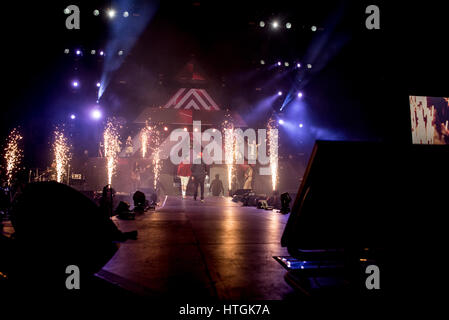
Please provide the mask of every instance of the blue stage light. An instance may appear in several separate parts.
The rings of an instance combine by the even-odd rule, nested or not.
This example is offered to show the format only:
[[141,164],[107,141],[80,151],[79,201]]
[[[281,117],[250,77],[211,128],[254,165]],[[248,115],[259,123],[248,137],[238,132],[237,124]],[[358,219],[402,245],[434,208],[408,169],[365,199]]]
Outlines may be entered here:
[[91,116],[92,118],[96,120],[100,119],[102,116],[102,114],[100,110],[96,109],[94,109],[93,111],[92,109]]

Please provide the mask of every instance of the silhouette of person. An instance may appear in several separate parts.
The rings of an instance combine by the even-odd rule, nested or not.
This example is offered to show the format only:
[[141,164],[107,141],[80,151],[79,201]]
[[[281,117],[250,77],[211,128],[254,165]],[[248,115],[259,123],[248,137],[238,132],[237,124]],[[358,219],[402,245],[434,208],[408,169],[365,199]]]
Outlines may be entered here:
[[[202,159],[200,164],[193,164],[191,167],[192,179],[194,183],[194,200],[198,199],[197,198],[198,192],[198,186],[200,187],[201,195],[201,202],[204,202],[204,188],[205,178],[207,174],[207,166],[203,163]],[[201,159],[201,154],[199,154],[197,159]]]
[[187,186],[189,181],[190,176],[192,175],[191,170],[191,165],[187,162],[189,161],[184,160],[178,165],[177,174],[179,177],[181,181],[181,182],[182,199],[185,199],[186,195]]
[[212,181],[210,186],[209,191],[211,191],[213,196],[220,196],[220,195],[222,192],[224,196],[224,189],[222,181],[219,178],[219,174],[216,174],[215,177],[216,178]]

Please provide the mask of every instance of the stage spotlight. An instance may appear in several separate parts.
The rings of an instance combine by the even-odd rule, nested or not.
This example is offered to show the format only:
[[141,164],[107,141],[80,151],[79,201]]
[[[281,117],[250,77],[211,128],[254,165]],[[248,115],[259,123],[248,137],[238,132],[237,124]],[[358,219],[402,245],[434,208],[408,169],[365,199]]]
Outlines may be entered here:
[[91,55],[95,55],[96,51],[97,50],[91,50]]
[[282,64],[279,60],[277,63],[278,66],[281,66]]
[[310,69],[312,68],[312,65],[311,64],[307,64],[307,68]]
[[93,111],[92,109],[91,116],[94,120],[97,120],[101,118],[102,116],[102,114],[100,110],[96,109],[94,109]]
[[282,91],[278,91],[278,96],[281,96],[282,95]]
[[265,64],[265,61],[264,60],[260,60],[260,64],[263,65]]
[[277,21],[273,21],[272,23],[272,27],[273,29],[277,29],[279,27],[279,23]]
[[72,84],[72,86],[76,88],[79,87],[79,82],[77,81],[73,81]]
[[114,18],[116,14],[115,10],[111,9],[109,9],[107,13],[108,17],[111,19],[113,19]]
[[81,55],[81,51],[80,50],[76,50],[76,55]]
[[278,122],[279,124],[283,125],[284,124],[284,120],[283,119],[279,119]]
[[187,128],[185,126],[183,130],[186,132],[187,132]]
[[120,56],[123,55],[123,51],[121,50],[119,51],[118,52],[119,57]]
[[290,63],[286,62],[284,63],[285,67],[288,67],[290,65],[288,64]]
[[290,29],[292,25],[290,25],[292,24],[288,22],[287,24],[286,22],[286,28],[289,29]]
[[64,9],[64,14],[70,14],[71,11],[67,8]]
[[65,49],[64,52],[66,54],[67,54],[71,51],[69,49]]
[[265,22],[264,21],[260,21],[259,24],[259,26],[263,28],[265,26]]
[[302,122],[301,124],[300,122],[299,127],[302,128],[303,126]]
[[97,9],[93,11],[94,16],[98,16],[100,12],[99,13],[99,9],[98,11]]
[[198,132],[198,128],[194,128],[194,132]]
[[168,127],[164,127],[164,131],[168,131]]
[[70,117],[70,119],[74,120],[75,118],[76,120],[76,115],[75,114],[71,114]]
[[127,11],[126,10],[123,14],[123,18],[124,16],[125,18],[129,16],[129,12]]
[[297,63],[296,67],[299,68],[301,67],[301,64],[299,63]]
[[98,82],[96,83],[96,87],[100,88],[99,87],[102,85],[100,84],[102,83]]
[[302,92],[299,92],[297,96],[299,97],[297,98],[302,98],[303,95]]
[[311,29],[314,33],[317,29],[317,27],[316,26],[312,26]]
[[102,56],[104,55],[104,51],[100,51],[99,55],[100,53],[100,56]]

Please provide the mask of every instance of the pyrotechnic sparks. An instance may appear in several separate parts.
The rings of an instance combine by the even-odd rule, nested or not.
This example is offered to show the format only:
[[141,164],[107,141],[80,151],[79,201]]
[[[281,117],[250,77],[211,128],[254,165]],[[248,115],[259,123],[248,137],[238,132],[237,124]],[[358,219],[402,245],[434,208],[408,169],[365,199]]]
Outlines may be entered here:
[[154,178],[153,182],[154,186],[154,191],[155,189],[156,191],[158,182],[161,169],[161,165],[160,158],[159,149],[157,149],[157,150],[153,155],[153,164]]
[[7,145],[5,149],[6,172],[8,185],[10,185],[13,180],[14,176],[18,169],[23,155],[23,152],[19,145],[19,141],[23,138],[15,127],[8,136]]
[[154,190],[156,190],[159,179],[161,169],[160,148],[160,132],[156,126],[152,126],[150,130],[151,134],[151,148],[153,156],[153,184]]
[[228,180],[228,187],[230,191],[232,188],[233,171],[233,166],[235,155],[235,144],[234,129],[231,124],[229,127],[224,129],[225,133],[225,162],[227,166]]
[[160,131],[158,125],[149,125],[149,121],[146,122],[145,128],[141,130],[140,136],[142,155],[144,158],[150,151],[151,153],[153,168],[153,186],[156,191],[161,169],[160,141]]
[[151,128],[147,126],[141,130],[140,136],[141,144],[142,158],[145,158],[146,155],[148,150],[148,142]]
[[272,187],[273,191],[276,190],[277,183],[278,177],[278,130],[276,126],[276,122],[270,118],[267,125],[269,149],[270,166],[271,170],[272,183]]
[[71,155],[70,151],[71,147],[68,143],[68,141],[64,134],[63,130],[56,128],[54,132],[54,137],[53,148],[56,166],[56,170],[57,182],[62,182],[62,178],[67,172],[67,167],[71,159]]
[[114,174],[116,169],[117,159],[118,154],[120,151],[120,143],[119,141],[120,137],[118,131],[118,125],[114,118],[112,119],[108,119],[103,135],[104,143],[104,153],[107,160],[107,168],[108,184],[112,184],[112,178]]
[[231,114],[228,109],[228,111],[225,115],[225,119],[222,123],[221,127],[225,137],[225,164],[227,165],[228,185],[228,190],[232,190],[232,183],[234,179],[235,172],[234,163],[237,157],[236,151],[238,146],[236,144],[234,122]]

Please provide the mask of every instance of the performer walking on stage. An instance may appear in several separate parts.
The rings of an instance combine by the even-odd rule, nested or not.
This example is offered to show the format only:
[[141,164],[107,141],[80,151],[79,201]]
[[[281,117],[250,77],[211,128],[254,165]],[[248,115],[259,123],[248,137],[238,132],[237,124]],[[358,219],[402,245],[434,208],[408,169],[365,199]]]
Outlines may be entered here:
[[[194,182],[194,200],[198,199],[197,198],[198,190],[198,186],[200,186],[201,192],[201,202],[204,202],[204,188],[205,178],[207,174],[207,167],[203,162],[202,159],[200,164],[193,164],[191,168],[192,176],[192,178]],[[197,156],[201,159],[201,154]]]
[[190,163],[185,163],[189,161],[184,160],[178,165],[177,174],[179,177],[181,181],[182,200],[186,198],[186,192],[189,179],[191,175],[191,167]]

